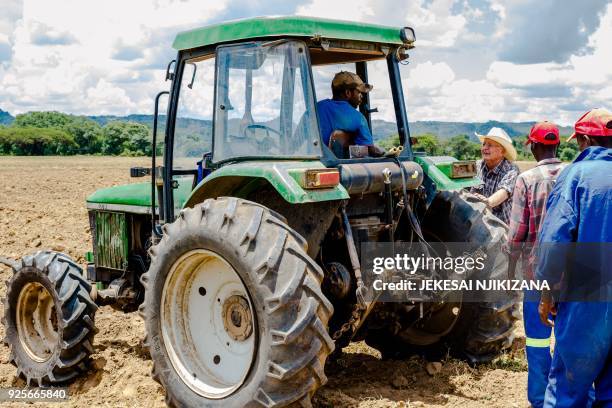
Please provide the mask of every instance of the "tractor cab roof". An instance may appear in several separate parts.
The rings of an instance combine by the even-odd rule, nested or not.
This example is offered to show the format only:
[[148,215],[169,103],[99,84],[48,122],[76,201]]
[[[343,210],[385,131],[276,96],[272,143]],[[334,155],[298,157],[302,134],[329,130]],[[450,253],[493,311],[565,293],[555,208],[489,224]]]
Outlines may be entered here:
[[[298,16],[282,16],[278,17],[261,17],[237,20],[217,24],[178,33],[172,46],[179,51],[217,45],[244,40],[267,39],[282,37],[302,38],[320,46],[323,50],[330,51],[342,49],[350,49],[355,53],[362,53],[365,59],[374,59],[376,54],[384,53],[384,48],[395,48],[399,47],[412,48],[414,40],[414,31],[409,28],[389,27],[380,25]],[[318,59],[313,56],[313,63],[316,64]],[[318,63],[332,62],[324,59]]]

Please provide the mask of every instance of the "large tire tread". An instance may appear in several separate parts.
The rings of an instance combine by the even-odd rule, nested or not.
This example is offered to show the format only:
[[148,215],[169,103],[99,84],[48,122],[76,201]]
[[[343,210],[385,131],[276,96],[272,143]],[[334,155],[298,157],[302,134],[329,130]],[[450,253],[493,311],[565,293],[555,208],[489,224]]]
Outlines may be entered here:
[[[13,276],[7,283],[7,293],[4,304],[5,315],[2,321],[6,329],[6,336],[4,342],[10,346],[10,362],[17,367],[18,376],[23,376],[28,385],[40,386],[68,382],[86,370],[89,357],[93,352],[93,339],[96,332],[94,318],[97,307],[90,297],[91,285],[83,278],[81,268],[65,254],[52,251],[40,251],[32,255],[25,256],[13,271]],[[60,309],[58,324],[58,343],[49,360],[43,364],[33,361],[21,347],[16,322],[16,304],[20,290],[33,276],[36,281],[51,284],[46,286],[54,301],[56,309]]]
[[[167,379],[173,375],[171,365],[159,360],[165,358],[165,351],[160,349],[159,342],[152,342],[152,338],[159,339],[162,335],[157,332],[155,320],[159,317],[154,303],[153,285],[161,278],[163,258],[177,239],[181,240],[187,230],[198,228],[202,234],[209,234],[223,242],[225,246],[252,266],[249,273],[262,300],[265,319],[269,327],[267,337],[258,340],[269,348],[268,361],[258,363],[261,372],[253,372],[247,379],[252,393],[239,401],[255,406],[277,407],[295,404],[304,405],[319,387],[327,382],[323,369],[326,357],[334,350],[334,343],[327,331],[327,323],[333,312],[333,307],[320,290],[323,273],[318,265],[306,254],[307,246],[306,240],[289,227],[284,219],[276,213],[258,204],[232,197],[224,197],[217,199],[210,199],[190,209],[182,210],[174,223],[165,225],[163,239],[150,250],[151,268],[140,279],[145,288],[145,301],[141,310],[147,327],[145,346],[150,349],[153,360],[153,378],[165,388],[167,403],[172,406],[184,406],[189,404]],[[232,404],[234,400],[228,397],[220,400],[210,400],[200,399],[200,404],[207,403]]]
[[[372,330],[366,337],[366,343],[379,350],[384,358],[404,358],[413,354],[423,354],[429,359],[441,359],[449,353],[465,360],[472,364],[486,363],[491,361],[512,344],[515,321],[519,318],[518,308],[515,298],[508,297],[502,301],[492,302],[464,302],[461,306],[458,318],[450,332],[432,344],[425,346],[411,344],[385,329]],[[425,216],[423,227],[432,237],[443,242],[459,242],[472,243],[478,246],[485,244],[485,250],[498,253],[501,245],[506,239],[507,225],[498,218],[481,202],[473,195],[467,192],[442,191],[438,193]],[[495,264],[493,276],[488,276],[483,278],[505,279],[507,268],[505,264]]]
[[[463,303],[459,320],[453,330],[446,338],[445,342],[457,356],[461,357],[473,364],[477,364],[490,362],[505,349],[509,348],[513,341],[514,323],[519,318],[517,302],[515,298],[509,297],[503,301],[472,303]],[[507,225],[493,214],[488,208],[473,195],[464,191],[459,192],[440,192],[436,198],[441,208],[447,207],[445,215],[453,227],[446,229],[448,235],[444,238],[449,242],[472,242],[479,243],[486,242],[488,250],[500,252],[499,246],[505,242],[506,238]],[[505,279],[507,269],[505,264],[494,271],[495,275],[487,278]]]

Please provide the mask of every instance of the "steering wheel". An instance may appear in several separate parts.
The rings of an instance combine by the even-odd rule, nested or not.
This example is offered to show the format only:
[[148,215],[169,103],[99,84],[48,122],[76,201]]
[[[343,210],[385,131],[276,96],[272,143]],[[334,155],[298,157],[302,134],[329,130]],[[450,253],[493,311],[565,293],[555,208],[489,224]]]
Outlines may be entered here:
[[[258,129],[264,130],[266,133],[265,137],[261,138],[254,138],[253,140],[257,143],[258,147],[267,151],[272,151],[273,147],[276,147],[276,153],[280,153],[280,143],[282,135],[281,132],[273,128],[263,124],[249,124],[245,126],[243,133],[246,136],[247,131],[251,131],[255,136],[255,130]],[[270,135],[270,132],[277,135],[276,139]]]

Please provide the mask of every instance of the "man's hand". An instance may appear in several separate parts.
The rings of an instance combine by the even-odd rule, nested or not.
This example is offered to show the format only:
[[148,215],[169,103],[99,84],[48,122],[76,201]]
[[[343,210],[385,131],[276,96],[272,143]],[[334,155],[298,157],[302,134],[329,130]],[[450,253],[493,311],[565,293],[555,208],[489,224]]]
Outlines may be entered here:
[[489,197],[484,197],[486,196],[476,193],[474,193],[477,199],[478,199],[484,203],[490,208],[493,208],[499,205],[508,199],[509,195],[507,191],[503,189],[500,189],[493,194]]
[[385,152],[386,154],[385,150],[375,145],[369,145],[368,148],[368,152],[369,156],[374,157],[379,157],[384,156]]
[[484,202],[488,207],[488,199],[484,195],[477,193],[473,193],[473,194],[479,201]]
[[545,291],[543,291],[540,302],[538,308],[540,319],[543,324],[549,327],[554,327],[554,322],[549,319],[549,315],[556,316],[557,313],[554,302],[550,294]]

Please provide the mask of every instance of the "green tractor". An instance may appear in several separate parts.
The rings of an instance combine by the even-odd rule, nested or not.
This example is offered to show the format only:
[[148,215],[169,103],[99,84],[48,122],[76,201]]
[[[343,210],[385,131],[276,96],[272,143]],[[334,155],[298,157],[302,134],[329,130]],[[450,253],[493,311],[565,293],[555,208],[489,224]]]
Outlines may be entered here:
[[[15,273],[8,283],[4,320],[11,361],[30,385],[64,383],[85,372],[92,351],[96,307],[106,304],[125,312],[140,310],[146,329],[145,344],[153,361],[153,378],[163,386],[169,406],[308,406],[315,391],[326,382],[325,364],[328,357],[353,341],[362,340],[381,351],[383,357],[400,357],[414,353],[452,353],[475,363],[489,361],[510,344],[516,307],[511,295],[505,301],[470,303],[457,301],[381,302],[365,296],[364,269],[359,257],[363,245],[373,242],[464,242],[475,250],[488,251],[504,242],[506,226],[464,188],[477,184],[474,162],[462,162],[450,157],[429,157],[413,153],[400,74],[415,40],[414,30],[302,17],[249,18],[179,33],[173,44],[179,53],[165,71],[172,88],[156,97],[153,133],[154,154],[150,168],[131,168],[132,177],[151,176],[151,181],[98,190],[86,200],[94,243],[86,273],[65,254],[44,250],[12,264]],[[380,117],[393,117],[400,147],[384,157],[369,157],[352,148],[324,145],[320,135],[315,93],[328,91],[333,68],[356,72],[366,83],[373,74],[376,86],[393,99]],[[370,94],[359,108],[374,131],[379,124]],[[505,264],[499,262],[487,278],[505,277]],[[158,118],[159,99],[168,93],[167,114]],[[165,124],[164,141],[157,140],[157,121]]]

